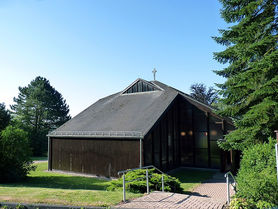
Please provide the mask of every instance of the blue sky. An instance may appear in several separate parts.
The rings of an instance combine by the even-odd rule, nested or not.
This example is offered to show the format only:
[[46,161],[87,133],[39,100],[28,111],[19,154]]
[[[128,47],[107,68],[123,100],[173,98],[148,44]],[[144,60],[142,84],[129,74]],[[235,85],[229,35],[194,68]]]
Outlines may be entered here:
[[220,3],[216,0],[164,0],[87,0],[17,0],[0,0],[0,102],[4,102],[8,105],[12,104],[13,97],[18,96],[18,86],[25,86],[37,76],[46,77],[50,82],[64,97],[70,107],[70,114],[74,116],[88,106],[103,97],[122,90],[132,82],[139,77],[148,80],[153,80],[152,69],[156,67],[158,80],[188,93],[190,85],[197,82],[212,86],[216,83],[223,82],[222,78],[214,74],[212,70],[224,68],[213,59],[213,52],[220,51],[224,48],[214,42],[211,37],[218,35],[218,29],[228,28],[220,16]]

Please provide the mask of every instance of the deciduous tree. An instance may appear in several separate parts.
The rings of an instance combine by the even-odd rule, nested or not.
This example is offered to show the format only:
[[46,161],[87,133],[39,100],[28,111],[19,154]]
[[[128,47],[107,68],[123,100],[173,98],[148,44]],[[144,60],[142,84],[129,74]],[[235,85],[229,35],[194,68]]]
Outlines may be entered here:
[[204,84],[200,83],[196,83],[192,85],[191,84],[190,91],[191,91],[190,95],[197,100],[206,104],[211,105],[217,101],[218,97],[216,90],[212,87],[207,88]]
[[31,155],[31,151],[28,140],[28,134],[21,129],[12,126],[8,126],[0,133],[0,182],[11,182],[20,180],[25,177],[29,172],[35,168],[32,164],[30,157]]

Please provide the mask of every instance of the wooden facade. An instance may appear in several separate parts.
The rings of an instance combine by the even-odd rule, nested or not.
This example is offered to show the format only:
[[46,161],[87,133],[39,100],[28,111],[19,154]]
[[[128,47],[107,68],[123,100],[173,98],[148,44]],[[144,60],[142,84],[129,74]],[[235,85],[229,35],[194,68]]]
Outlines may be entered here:
[[93,139],[81,138],[68,139],[62,138],[50,138],[50,151],[51,149],[50,158],[50,169],[61,170],[80,173],[91,174],[110,177],[111,176],[117,176],[117,172],[131,167],[139,167],[140,155],[139,151],[140,149],[140,145],[139,140],[116,139],[94,138]]

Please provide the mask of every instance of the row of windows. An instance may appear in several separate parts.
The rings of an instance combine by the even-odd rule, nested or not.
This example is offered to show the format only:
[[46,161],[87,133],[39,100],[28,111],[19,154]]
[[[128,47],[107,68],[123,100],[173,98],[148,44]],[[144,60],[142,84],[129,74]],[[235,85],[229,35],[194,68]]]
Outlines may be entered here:
[[[221,164],[221,151],[217,144],[217,140],[223,138],[222,128],[219,120],[210,116],[208,121],[206,114],[193,106],[185,103],[180,103],[179,105],[175,104],[173,108],[168,111],[168,112],[154,131],[144,143],[145,157],[145,164],[154,164],[159,167],[165,168],[165,167],[177,164],[192,166],[208,167],[209,165],[213,168],[220,168]],[[179,112],[176,110],[179,106]]]
[[180,125],[179,123],[180,131],[181,160],[181,164],[189,166],[193,166],[208,167],[210,163],[211,168],[220,168],[221,164],[221,151],[217,144],[217,140],[223,138],[222,128],[219,119],[212,117],[214,116],[207,117],[206,113],[196,108],[192,105],[188,103],[184,102],[180,102],[179,106],[180,112]]

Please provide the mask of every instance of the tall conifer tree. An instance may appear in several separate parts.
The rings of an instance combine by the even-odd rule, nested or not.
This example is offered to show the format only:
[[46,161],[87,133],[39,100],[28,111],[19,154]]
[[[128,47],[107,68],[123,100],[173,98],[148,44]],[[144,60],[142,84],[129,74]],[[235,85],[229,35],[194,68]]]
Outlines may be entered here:
[[11,106],[14,115],[18,125],[29,133],[30,140],[32,149],[35,156],[39,156],[45,153],[47,149],[47,138],[46,136],[49,131],[54,129],[58,127],[70,119],[69,112],[69,108],[62,96],[57,90],[51,86],[49,81],[45,78],[37,76],[27,87],[19,87],[19,94],[17,98],[14,98],[15,105]]
[[221,148],[230,149],[242,150],[251,145],[266,140],[269,136],[273,135],[273,131],[278,128],[278,59],[277,42],[278,38],[277,31],[277,14],[278,16],[277,0],[220,0],[223,6],[221,14],[225,21],[233,25],[226,30],[220,30],[221,37],[213,37],[216,42],[225,46],[225,51],[214,53],[214,58],[219,62],[228,66],[223,69],[214,72],[217,74],[226,78],[226,82],[218,85],[222,90],[223,101],[225,108],[220,112],[222,115],[231,117],[235,119],[236,130],[226,135],[226,142],[221,144]]
[[0,132],[6,128],[10,122],[10,118],[11,119],[9,111],[7,110],[5,105],[4,103],[0,103]]

